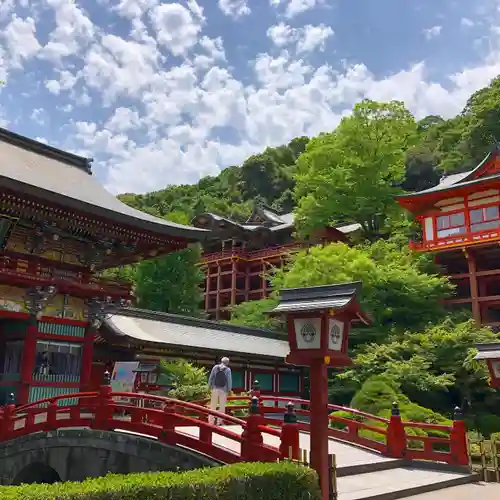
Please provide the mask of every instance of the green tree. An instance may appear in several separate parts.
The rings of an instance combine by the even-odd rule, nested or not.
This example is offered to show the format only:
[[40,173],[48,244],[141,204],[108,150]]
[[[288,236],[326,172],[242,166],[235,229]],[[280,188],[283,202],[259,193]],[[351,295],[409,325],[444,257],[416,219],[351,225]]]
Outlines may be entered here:
[[244,302],[236,306],[232,309],[231,318],[228,322],[232,324],[260,328],[264,328],[279,331],[284,331],[284,324],[278,319],[265,314],[275,308],[277,304],[277,299],[273,298],[266,298],[266,299]]
[[138,301],[138,307],[164,312],[194,316],[198,316],[202,314],[200,307],[202,297],[200,286],[203,275],[198,265],[200,257],[200,248],[198,246],[171,253],[159,258],[141,262],[136,268],[136,287],[135,291]]
[[209,392],[207,371],[202,367],[195,366],[194,364],[183,359],[171,361],[166,361],[162,360],[160,364],[160,383],[169,387],[165,396],[185,401],[196,401],[204,399],[208,396]]
[[354,367],[339,375],[340,385],[345,380],[356,381],[360,384],[374,375],[382,375],[398,387],[413,400],[425,406],[444,411],[448,411],[465,400],[473,402],[473,406],[494,404],[494,400],[487,402],[493,391],[487,385],[488,373],[484,363],[473,361],[475,353],[474,345],[478,343],[500,341],[500,335],[492,332],[489,328],[477,327],[471,319],[465,322],[449,317],[443,321],[421,330],[416,329],[392,333],[384,344],[367,344],[358,350],[354,359]]
[[309,142],[306,151],[298,158],[295,193],[298,204],[297,219],[299,230],[304,234],[310,234],[312,230],[346,220],[360,223],[366,236],[372,237],[379,232],[379,226],[391,212],[397,209],[393,196],[397,191],[395,185],[403,180],[405,169],[405,156],[407,148],[413,144],[417,137],[415,120],[401,102],[382,103],[366,100],[356,105],[351,116],[344,118],[334,132],[320,135]]

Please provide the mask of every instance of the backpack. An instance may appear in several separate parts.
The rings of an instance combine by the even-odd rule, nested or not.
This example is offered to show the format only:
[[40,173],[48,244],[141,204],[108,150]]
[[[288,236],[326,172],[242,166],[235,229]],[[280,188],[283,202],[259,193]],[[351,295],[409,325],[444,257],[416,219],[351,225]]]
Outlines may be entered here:
[[217,388],[223,388],[226,386],[227,380],[227,376],[225,372],[225,368],[220,368],[222,367],[218,366],[214,381],[214,386]]

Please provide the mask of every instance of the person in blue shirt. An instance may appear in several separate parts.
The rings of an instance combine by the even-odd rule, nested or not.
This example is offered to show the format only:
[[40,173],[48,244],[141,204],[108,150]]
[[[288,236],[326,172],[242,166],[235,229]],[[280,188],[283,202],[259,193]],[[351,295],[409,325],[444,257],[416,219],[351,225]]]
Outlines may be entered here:
[[[211,390],[211,397],[210,408],[213,410],[217,410],[223,413],[225,413],[227,398],[232,389],[232,381],[231,370],[229,367],[229,358],[223,357],[220,363],[213,367],[209,377],[208,384]],[[214,416],[209,416],[209,423],[214,424]],[[221,419],[217,419],[216,425],[221,425],[222,423]]]

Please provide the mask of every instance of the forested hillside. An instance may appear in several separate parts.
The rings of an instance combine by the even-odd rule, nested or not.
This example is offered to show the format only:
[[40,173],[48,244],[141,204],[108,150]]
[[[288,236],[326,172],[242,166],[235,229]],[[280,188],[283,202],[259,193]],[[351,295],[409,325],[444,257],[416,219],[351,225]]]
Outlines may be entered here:
[[[216,177],[205,177],[195,185],[170,186],[165,189],[143,195],[127,194],[120,195],[121,200],[138,209],[163,217],[168,216],[175,220],[189,220],[195,215],[205,211],[210,211],[241,221],[250,214],[254,202],[259,200],[283,212],[291,211],[296,203],[294,195],[297,158],[304,152],[309,141],[308,137],[297,137],[287,145],[271,148],[250,157],[239,166],[228,167]],[[404,147],[404,175],[395,182],[395,186],[408,191],[421,190],[436,184],[444,173],[451,173],[470,169],[482,159],[496,137],[500,141],[500,79],[495,79],[490,86],[477,92],[471,96],[461,114],[449,120],[436,116],[428,116],[415,123],[415,135]],[[359,141],[365,141],[361,131]]]
[[[461,114],[448,120],[433,115],[417,121],[401,102],[361,101],[336,129],[312,138],[298,137],[287,145],[268,149],[247,159],[242,165],[229,168],[192,186],[175,186],[147,195],[122,194],[121,199],[134,207],[186,224],[197,213],[210,211],[242,221],[249,215],[254,202],[263,202],[283,211],[295,211],[297,232],[305,236],[316,228],[341,221],[358,222],[362,227],[362,240],[350,246],[338,243],[312,249],[296,254],[287,266],[270,276],[273,293],[269,299],[241,304],[234,309],[231,322],[261,327],[284,328],[280,323],[264,314],[276,303],[277,293],[281,288],[318,285],[353,280],[363,281],[362,305],[373,316],[373,326],[353,330],[350,346],[354,367],[331,378],[331,399],[383,415],[387,414],[394,400],[400,400],[405,418],[442,422],[457,404],[467,410],[468,424],[486,434],[500,431],[500,398],[488,385],[488,374],[484,365],[473,361],[475,343],[500,340],[500,335],[472,323],[469,311],[449,313],[443,306],[443,300],[455,292],[446,277],[440,276],[430,257],[409,251],[408,240],[418,231],[412,220],[395,202],[394,195],[406,191],[421,190],[437,184],[441,175],[474,168],[500,136],[500,77],[490,85],[471,96]],[[190,249],[161,259],[119,271],[135,281],[140,306],[193,315],[202,314],[197,305],[200,295],[196,285],[200,276],[196,263],[200,249]]]

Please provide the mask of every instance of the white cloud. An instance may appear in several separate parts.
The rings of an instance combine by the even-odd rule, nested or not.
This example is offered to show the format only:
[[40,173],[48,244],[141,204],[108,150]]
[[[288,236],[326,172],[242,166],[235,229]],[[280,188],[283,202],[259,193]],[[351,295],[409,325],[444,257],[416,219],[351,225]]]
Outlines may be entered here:
[[316,26],[308,25],[304,27],[301,38],[299,40],[297,46],[297,52],[310,52],[318,48],[324,50],[326,40],[334,34],[334,32],[332,28],[323,24]]
[[296,42],[296,49],[297,53],[308,52],[314,51],[315,49],[324,50],[326,41],[329,37],[333,36],[334,32],[332,28],[323,24],[317,26],[307,25],[301,28],[294,28],[282,22],[277,25],[271,26],[267,31],[267,35],[277,47],[284,47]]
[[158,3],[158,0],[120,0],[117,6],[113,8],[120,16],[130,19],[140,18],[142,15]]
[[285,13],[284,13],[286,18],[290,19],[302,13],[312,9],[324,2],[324,0],[270,0],[269,2],[271,6],[277,7],[283,4],[286,4]]
[[297,30],[288,25],[281,21],[279,24],[269,27],[267,31],[267,35],[273,42],[277,47],[282,47],[296,41],[297,35]]
[[442,26],[433,26],[433,27],[426,29],[423,30],[424,37],[428,40],[430,40],[439,36],[441,32],[442,28]]
[[134,129],[140,126],[140,120],[138,112],[127,108],[119,107],[109,119],[104,126],[108,130],[112,132],[125,132],[129,130]]
[[93,38],[95,33],[95,28],[92,22],[87,16],[81,8],[77,6],[74,0],[45,0],[46,4],[53,9],[55,17],[56,25],[55,29],[50,34],[48,43],[44,46],[39,56],[55,63],[60,63],[63,58],[80,54],[83,49],[86,48]]
[[45,109],[41,108],[36,108],[32,111],[31,118],[33,120],[40,125],[44,125],[45,123],[45,119],[44,115],[46,115]]
[[465,17],[461,19],[461,25],[465,27],[470,27],[474,26],[475,22],[468,18],[466,18]]
[[152,24],[156,31],[158,43],[164,46],[175,56],[183,55],[197,43],[201,27],[199,20],[194,18],[192,12],[183,6],[177,3],[171,4],[162,4],[152,9],[150,16]]
[[5,40],[5,44],[10,62],[13,67],[21,68],[23,61],[35,55],[40,49],[40,45],[36,37],[36,28],[34,20],[31,18],[22,19],[13,14],[11,20],[2,34]]
[[236,19],[251,13],[247,0],[218,0],[218,4],[221,11],[226,15]]
[[140,91],[150,84],[157,77],[159,64],[162,58],[155,43],[140,43],[133,41],[127,41],[114,35],[106,35],[101,38],[100,43],[95,43],[86,54],[82,75],[89,87],[102,91],[105,100],[108,105],[115,100],[117,96],[122,95],[133,97],[138,97]]
[[59,72],[59,79],[53,79],[45,81],[45,86],[51,93],[55,95],[59,95],[62,91],[66,91],[72,89],[76,83],[79,78],[70,72],[64,70]]
[[214,39],[204,36],[199,41],[199,46],[204,50],[205,54],[197,54],[192,62],[196,67],[205,69],[210,67],[217,62],[226,62],[226,56],[222,38],[220,36]]

